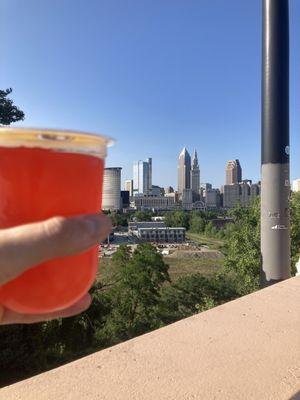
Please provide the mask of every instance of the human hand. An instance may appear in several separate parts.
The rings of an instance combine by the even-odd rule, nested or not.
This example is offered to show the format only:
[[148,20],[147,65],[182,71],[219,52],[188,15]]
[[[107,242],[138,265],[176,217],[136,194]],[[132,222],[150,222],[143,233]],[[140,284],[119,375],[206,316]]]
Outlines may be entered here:
[[[103,214],[88,215],[73,217],[54,217],[42,222],[28,224],[7,229],[0,230],[0,286],[10,281],[31,267],[52,259],[60,257],[68,256],[82,252],[94,246],[102,240],[106,238],[112,227],[110,219]],[[77,303],[66,309],[51,313],[31,315],[27,314],[20,314],[5,307],[0,304],[0,325],[19,323],[33,323],[63,317],[69,317],[80,313],[88,308],[91,302],[91,297],[87,292]]]

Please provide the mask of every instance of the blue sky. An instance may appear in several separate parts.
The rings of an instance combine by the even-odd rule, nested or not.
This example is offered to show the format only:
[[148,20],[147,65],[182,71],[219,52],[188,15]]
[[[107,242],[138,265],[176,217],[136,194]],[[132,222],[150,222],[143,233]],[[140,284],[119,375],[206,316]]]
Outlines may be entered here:
[[[258,180],[260,172],[260,93],[261,65],[261,0],[50,0],[0,0],[0,31],[1,39],[0,88],[13,87],[13,100],[26,112],[26,120],[19,125],[45,127],[58,127],[104,133],[117,139],[116,147],[110,148],[107,166],[123,166],[123,179],[132,178],[132,161],[153,156],[153,184],[177,186],[177,157],[184,145],[192,152],[197,147],[201,173],[201,182],[210,182],[217,187],[224,183],[225,164],[228,159],[240,158],[244,178]],[[291,173],[292,180],[300,176],[299,148],[300,112],[300,4],[298,0],[290,0],[291,28]]]

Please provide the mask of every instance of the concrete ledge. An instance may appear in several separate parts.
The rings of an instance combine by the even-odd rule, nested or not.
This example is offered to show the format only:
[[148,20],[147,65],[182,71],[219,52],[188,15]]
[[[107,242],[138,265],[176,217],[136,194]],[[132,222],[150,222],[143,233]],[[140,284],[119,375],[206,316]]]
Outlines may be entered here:
[[297,277],[192,317],[111,348],[97,353],[43,374],[2,389],[0,393],[0,400],[149,400],[202,400],[219,399],[242,400],[253,399],[257,400],[300,399],[300,277]]

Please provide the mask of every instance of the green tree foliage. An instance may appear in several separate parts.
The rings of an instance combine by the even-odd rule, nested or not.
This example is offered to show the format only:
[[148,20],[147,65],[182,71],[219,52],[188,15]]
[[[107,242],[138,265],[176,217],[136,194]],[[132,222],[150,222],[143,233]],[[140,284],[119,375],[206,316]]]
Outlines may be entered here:
[[93,300],[91,305],[88,310],[78,316],[46,322],[44,325],[44,339],[47,344],[46,349],[47,363],[51,365],[59,360],[63,361],[72,359],[74,356],[86,353],[91,349],[98,347],[105,347],[111,344],[107,341],[102,342],[96,339],[96,332],[102,329],[105,325],[107,317],[111,312],[111,300],[106,289],[101,282],[96,282],[90,292]]
[[172,212],[169,212],[165,214],[165,222],[166,226],[173,227],[184,227],[187,229],[189,229],[189,215],[187,212],[181,211],[176,211]]
[[129,216],[125,214],[122,214],[117,212],[113,212],[111,213],[107,213],[107,215],[111,218],[113,226],[118,227],[123,226],[121,227],[125,227],[128,226],[128,222]]
[[295,269],[295,265],[299,258],[300,254],[300,192],[293,192],[291,196],[290,204],[291,208],[291,246],[292,268],[292,272],[294,275],[296,271]]
[[164,262],[162,256],[149,244],[140,244],[132,254],[127,246],[120,246],[119,250],[112,257],[113,283],[105,287],[101,282],[96,282],[91,291],[93,302],[89,309],[80,315],[74,317],[50,321],[43,324],[43,336],[44,350],[40,350],[47,362],[48,367],[53,367],[95,350],[104,348],[123,341],[161,326],[158,310],[161,302],[161,288],[164,283],[170,280],[168,273],[168,267]]
[[189,230],[193,233],[203,233],[205,229],[206,222],[205,219],[202,215],[202,213],[196,212],[192,212],[189,219]]
[[164,263],[163,258],[151,244],[140,244],[130,257],[128,247],[122,247],[115,255],[113,259],[113,263],[116,268],[116,283],[110,291],[110,296],[112,304],[112,311],[108,317],[105,328],[100,334],[111,338],[112,343],[117,343],[143,333],[160,326],[156,310],[160,303],[160,289],[165,282],[170,280],[168,272],[168,266]]
[[5,90],[0,90],[0,124],[5,125],[9,125],[12,123],[22,120],[24,120],[25,116],[23,111],[21,111],[18,107],[13,104],[13,102],[8,96],[12,91],[12,89],[10,88]]
[[152,210],[147,210],[145,211],[136,211],[133,217],[139,222],[147,221],[151,221],[151,218],[156,214],[151,211]]
[[[260,201],[258,197],[249,208],[245,208],[237,207],[228,213],[233,219],[233,223],[228,225],[225,229],[226,248],[225,267],[224,273],[231,274],[235,279],[237,289],[240,295],[249,293],[259,288],[259,278],[261,262],[260,249]],[[291,270],[293,276],[295,273],[295,264],[299,258],[300,246],[300,193],[292,193],[290,202],[291,212],[291,257],[292,261]]]
[[243,208],[239,206],[229,212],[229,214],[233,219],[233,224],[229,227],[227,227],[226,244],[225,273],[232,275],[236,282],[236,286],[239,294],[243,295],[258,289],[259,282],[260,260],[260,203],[258,199],[249,208]]
[[162,304],[160,310],[162,321],[167,324],[208,309],[238,297],[234,281],[225,275],[219,275],[209,278],[198,273],[193,275],[180,278],[172,285],[164,287],[162,291]]
[[205,235],[209,236],[210,237],[216,237],[218,232],[217,228],[215,227],[211,221],[208,221],[205,227]]

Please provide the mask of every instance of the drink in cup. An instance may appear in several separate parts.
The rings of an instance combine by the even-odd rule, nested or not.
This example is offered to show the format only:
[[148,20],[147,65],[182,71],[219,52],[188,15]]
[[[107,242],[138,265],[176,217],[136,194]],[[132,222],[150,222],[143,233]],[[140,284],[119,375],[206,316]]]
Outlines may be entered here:
[[[102,136],[70,131],[46,130],[0,127],[0,229],[8,228],[20,225],[44,220],[54,216],[73,216],[100,212],[101,208],[103,172],[107,146],[111,143],[110,139]],[[93,248],[78,255],[59,258],[45,262],[28,270],[18,277],[0,287],[0,303],[8,308],[21,313],[46,313],[66,308],[78,301],[89,289],[94,281],[98,265],[98,245]]]

